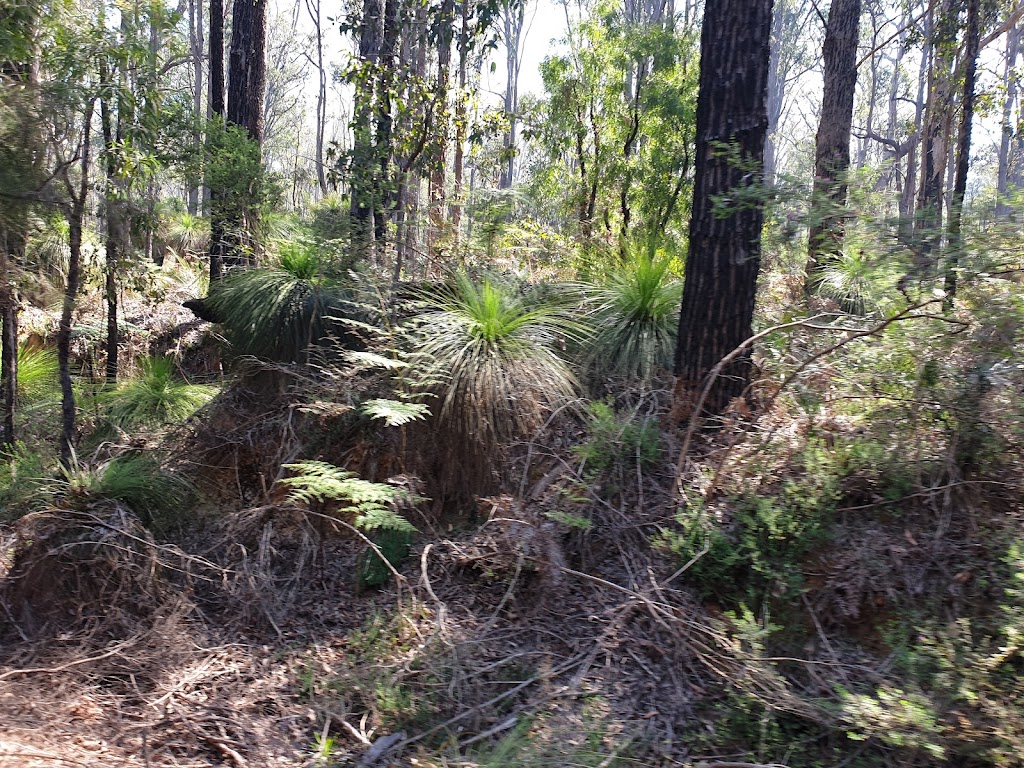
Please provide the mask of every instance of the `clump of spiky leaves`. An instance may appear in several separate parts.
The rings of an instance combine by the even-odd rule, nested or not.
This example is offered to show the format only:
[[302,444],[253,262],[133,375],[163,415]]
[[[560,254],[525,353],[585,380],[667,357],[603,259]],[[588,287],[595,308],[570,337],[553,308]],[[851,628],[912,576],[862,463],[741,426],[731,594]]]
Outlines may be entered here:
[[45,483],[48,461],[41,451],[31,449],[22,442],[0,453],[0,520],[7,521],[13,520],[32,510],[42,498],[38,491]]
[[861,315],[881,311],[892,298],[888,295],[901,273],[895,259],[888,259],[888,264],[869,254],[867,248],[851,247],[839,254],[830,254],[814,276],[813,289],[822,295],[836,300],[846,313]]
[[125,505],[147,526],[162,529],[181,519],[187,512],[195,493],[193,485],[182,476],[164,469],[156,459],[144,455],[121,456],[93,466],[84,466],[76,463],[62,471],[62,478],[54,484],[53,490],[61,506],[77,509],[84,509],[96,504],[113,501]]
[[121,383],[115,390],[103,394],[100,401],[106,405],[106,413],[111,422],[122,428],[153,426],[184,421],[216,395],[219,389],[215,386],[191,384],[178,377],[173,359],[164,357],[155,357],[142,360],[139,375]]
[[[408,553],[416,528],[395,510],[397,503],[417,500],[406,491],[396,486],[363,480],[351,472],[322,461],[304,461],[284,466],[297,474],[280,482],[291,489],[287,498],[291,502],[304,504],[334,502],[340,505],[339,512],[354,512],[353,524],[372,535],[378,549],[392,566],[397,565]],[[357,570],[359,586],[380,586],[390,577],[391,569],[380,560],[376,553],[371,551],[360,558]]]
[[669,367],[675,349],[682,284],[671,268],[671,258],[638,253],[619,263],[601,284],[589,287],[588,292],[595,304],[591,317],[594,329],[591,346],[585,355],[586,368],[595,374],[619,376],[649,381],[657,371]]
[[210,224],[209,219],[183,211],[175,214],[167,221],[165,229],[165,237],[171,247],[183,255],[194,255],[205,251],[209,248],[210,234]]
[[211,309],[222,319],[227,339],[238,353],[281,362],[306,362],[310,347],[333,335],[344,335],[344,329],[336,318],[354,314],[355,309],[349,299],[349,292],[327,273],[315,250],[300,243],[278,244],[278,259],[272,267],[239,271],[225,277],[213,288],[207,301]]
[[442,405],[436,411],[440,420],[467,439],[486,449],[536,431],[552,408],[574,397],[577,387],[575,377],[556,351],[566,338],[582,336],[582,329],[555,303],[529,304],[510,287],[487,278],[477,282],[460,272],[439,292],[421,296],[425,309],[416,319],[416,347],[411,359],[409,376],[413,389],[436,396]]
[[17,364],[17,390],[19,399],[24,403],[34,403],[57,395],[59,387],[59,365],[56,351],[46,347],[36,348],[24,344],[18,349]]

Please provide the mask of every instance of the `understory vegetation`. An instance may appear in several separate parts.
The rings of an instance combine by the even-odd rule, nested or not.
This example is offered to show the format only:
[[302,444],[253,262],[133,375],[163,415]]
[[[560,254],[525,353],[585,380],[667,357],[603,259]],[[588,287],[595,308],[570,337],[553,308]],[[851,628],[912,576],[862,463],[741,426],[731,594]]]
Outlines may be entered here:
[[[1024,131],[1018,58],[1024,54],[1024,7],[1014,1],[739,0],[669,3],[590,1],[551,7],[565,37],[525,65],[531,3],[524,0],[328,1],[0,0],[0,765],[281,768],[1007,768],[1024,765]],[[533,68],[538,92],[519,92],[519,71]]]

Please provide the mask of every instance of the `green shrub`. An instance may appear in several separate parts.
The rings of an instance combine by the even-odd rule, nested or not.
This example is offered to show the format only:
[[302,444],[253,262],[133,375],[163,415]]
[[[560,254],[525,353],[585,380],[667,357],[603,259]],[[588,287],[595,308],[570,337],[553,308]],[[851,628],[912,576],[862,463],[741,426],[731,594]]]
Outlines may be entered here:
[[306,362],[311,346],[321,343],[330,336],[343,336],[347,332],[340,318],[355,315],[355,307],[350,301],[350,292],[328,273],[317,251],[310,246],[299,243],[278,243],[278,259],[271,267],[233,272],[220,280],[207,299],[208,306],[222,319],[226,337],[237,353],[282,362]]
[[574,447],[573,452],[585,462],[585,471],[595,475],[615,467],[635,468],[637,461],[644,468],[655,465],[660,455],[660,435],[657,421],[647,418],[641,419],[635,414],[617,414],[610,402],[594,402],[589,405],[588,434],[587,441]]
[[[304,461],[283,466],[297,474],[279,481],[289,490],[288,501],[308,505],[314,503],[335,502],[340,505],[335,513],[354,513],[353,524],[367,533],[387,561],[393,566],[401,562],[408,554],[416,528],[394,509],[398,502],[417,500],[401,488],[383,483],[374,483],[358,478],[355,474],[325,462],[315,461]],[[357,583],[361,587],[382,585],[391,577],[391,570],[373,550],[361,554],[357,567]]]
[[17,359],[17,386],[18,398],[23,404],[27,404],[59,397],[59,366],[56,351],[49,348],[34,349],[24,344],[19,347]]
[[45,485],[49,462],[41,452],[29,449],[26,445],[19,443],[9,452],[5,454],[0,453],[0,521],[10,521],[32,510],[42,499],[40,489]]
[[185,516],[195,495],[194,486],[182,476],[164,469],[156,459],[143,455],[130,455],[115,458],[94,466],[75,465],[62,471],[63,477],[50,485],[51,493],[56,496],[59,505],[82,509],[112,501],[122,503],[138,516],[143,524],[157,531],[166,531]]
[[215,386],[190,384],[176,377],[175,360],[165,357],[155,357],[142,360],[139,375],[121,383],[115,390],[101,394],[100,401],[106,408],[106,413],[111,422],[122,428],[153,426],[184,421],[198,409],[213,399],[218,390]]

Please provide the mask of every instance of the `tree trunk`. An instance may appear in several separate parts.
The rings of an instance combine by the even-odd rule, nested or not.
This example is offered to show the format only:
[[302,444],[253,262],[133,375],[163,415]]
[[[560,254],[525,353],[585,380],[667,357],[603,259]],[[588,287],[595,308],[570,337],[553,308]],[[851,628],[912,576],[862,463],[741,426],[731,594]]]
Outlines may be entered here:
[[814,191],[812,200],[811,223],[805,292],[810,292],[824,262],[840,257],[842,253],[845,207],[848,189],[847,176],[849,170],[852,120],[857,80],[857,53],[861,0],[832,0],[823,48],[824,82],[822,108],[816,138]]
[[504,156],[498,185],[499,189],[508,189],[513,185],[514,175],[516,146],[518,99],[518,84],[520,73],[520,49],[525,19],[526,0],[511,0],[506,2],[503,15],[504,35],[506,50],[506,88],[504,96],[504,112],[509,125],[503,140]]
[[[203,145],[202,133],[199,127],[202,111],[204,41],[203,36],[203,17],[202,0],[189,0],[189,23],[190,43],[193,67],[193,117],[196,128],[194,129],[193,138],[196,154],[200,153]],[[199,209],[200,193],[200,187],[198,183],[188,189],[187,210],[192,215],[196,215]]]
[[[220,121],[224,114],[224,17],[223,0],[210,0],[209,6],[210,20],[209,53],[209,106],[211,115],[214,121]],[[210,284],[213,285],[222,276],[225,244],[225,225],[223,205],[217,190],[208,184],[210,199],[211,236],[210,243]],[[208,145],[208,154],[212,151],[212,147]]]
[[458,93],[456,106],[453,169],[454,183],[453,195],[454,199],[450,212],[454,238],[457,244],[460,236],[461,219],[464,197],[463,183],[464,179],[464,155],[468,124],[468,98],[467,87],[469,59],[469,18],[472,12],[471,0],[461,0],[461,23],[459,39],[459,56]]
[[433,159],[428,185],[429,225],[427,231],[427,250],[432,255],[436,255],[436,242],[445,224],[445,185],[447,154],[447,145],[450,117],[448,101],[448,92],[450,72],[452,29],[451,25],[454,21],[454,0],[443,0],[438,22],[440,29],[437,54],[438,70],[435,98],[437,105],[435,114],[437,155]]
[[1016,102],[1018,93],[1018,79],[1015,68],[1020,48],[1021,29],[1015,25],[1008,31],[1005,66],[1003,80],[1004,94],[999,152],[998,157],[997,186],[998,198],[996,211],[998,216],[1005,217],[1011,212],[1006,197],[1010,190],[1009,185],[1013,138],[1016,131],[1012,120],[1014,103]]
[[384,25],[380,61],[380,76],[378,88],[377,115],[375,146],[377,168],[373,187],[374,235],[378,263],[383,264],[383,255],[387,242],[388,205],[392,190],[391,170],[393,122],[392,109],[392,90],[394,86],[394,72],[399,30],[398,15],[398,0],[386,0],[384,10]]
[[320,0],[306,0],[306,7],[314,26],[314,31],[316,42],[316,56],[318,80],[316,111],[315,160],[318,184],[321,196],[326,196],[328,192],[324,161],[324,144],[326,120],[326,99],[327,77],[323,55],[323,42]]
[[[104,294],[107,319],[106,354],[106,380],[108,384],[116,384],[118,367],[118,316],[116,276],[123,226],[119,219],[121,215],[120,201],[116,198],[119,194],[118,173],[116,156],[117,146],[112,125],[111,111],[108,96],[103,96],[100,100],[101,124],[104,145],[105,187],[104,210],[106,227],[104,272],[105,282]],[[100,77],[105,84],[109,83],[109,72],[105,64],[101,62]],[[116,141],[122,141],[121,121],[123,116],[118,108],[118,127]]]
[[954,52],[957,29],[957,15],[952,0],[940,0],[939,9],[929,11],[931,33],[927,45],[931,53],[928,94],[921,143],[921,177],[916,208],[914,255],[916,269],[921,272],[930,271],[934,265],[934,254],[941,242],[942,208],[949,143],[952,133]]
[[963,246],[961,223],[969,169],[972,126],[975,102],[975,90],[980,39],[980,0],[968,0],[966,40],[963,58],[963,93],[957,145],[956,171],[950,208],[947,234],[949,249],[945,275],[946,307],[951,310],[957,286],[957,273]]
[[[227,96],[227,123],[243,127],[255,146],[253,151],[260,152],[263,144],[265,119],[264,107],[266,91],[266,42],[267,0],[235,0],[233,6],[231,45],[229,51],[229,66]],[[251,207],[237,209],[228,210],[226,238],[227,244],[223,256],[225,266],[243,266],[250,260],[242,239],[243,234],[252,235],[257,228],[259,211]]]
[[15,417],[17,406],[17,382],[18,314],[17,298],[9,254],[12,249],[9,243],[1,243],[0,248],[0,324],[0,338],[0,395],[3,399],[3,443],[8,447],[13,446],[16,440]]
[[[765,106],[771,27],[772,0],[717,0],[706,5],[701,40],[701,61],[697,112],[695,180],[684,288],[675,361],[677,416],[690,416],[709,373],[720,361],[750,337],[760,262],[763,207],[760,178],[768,119]],[[711,413],[721,413],[733,399],[744,393],[750,379],[751,365],[749,352],[728,365],[712,383],[704,407]],[[738,194],[754,197],[723,217],[716,200]],[[731,146],[727,152],[722,149],[723,141]]]
[[61,422],[62,428],[59,449],[60,464],[65,468],[70,468],[75,442],[76,407],[70,369],[70,347],[73,315],[80,281],[81,253],[85,215],[89,192],[89,178],[93,103],[89,101],[83,118],[82,137],[80,153],[80,176],[77,193],[65,172],[65,181],[71,202],[67,207],[67,216],[69,228],[69,256],[67,276],[57,336],[57,349],[60,383],[62,395]]
[[365,258],[369,253],[373,238],[374,180],[376,169],[374,150],[373,110],[375,74],[372,69],[378,62],[383,41],[383,11],[381,0],[364,0],[360,25],[359,58],[362,68],[362,81],[355,84],[352,126],[353,140],[349,178],[351,219],[350,232],[350,244],[357,256]]

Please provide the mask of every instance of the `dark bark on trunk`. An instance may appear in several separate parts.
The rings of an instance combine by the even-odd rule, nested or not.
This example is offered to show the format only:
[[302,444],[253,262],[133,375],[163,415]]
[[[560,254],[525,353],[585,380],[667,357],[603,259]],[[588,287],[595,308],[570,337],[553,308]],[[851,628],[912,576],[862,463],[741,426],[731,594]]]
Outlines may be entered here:
[[267,0],[235,0],[233,8],[231,45],[229,55],[229,76],[227,100],[227,118],[229,122],[244,128],[255,142],[262,146],[264,135],[264,106],[266,86],[266,42]]
[[17,388],[18,306],[9,253],[14,250],[7,242],[0,247],[0,322],[2,326],[0,331],[0,395],[3,399],[4,408],[3,417],[3,443],[10,448],[16,441],[15,418],[17,407]]
[[829,14],[823,48],[824,80],[822,108],[816,138],[814,192],[812,203],[807,272],[805,288],[809,293],[821,268],[826,261],[841,256],[844,230],[843,220],[848,188],[847,177],[850,165],[850,148],[852,121],[857,79],[857,53],[861,0],[833,0]]
[[384,10],[384,26],[380,60],[380,75],[378,89],[377,120],[375,143],[377,158],[376,182],[373,187],[374,229],[378,263],[383,263],[383,254],[387,241],[388,205],[391,189],[391,173],[393,121],[392,110],[392,90],[395,84],[394,73],[399,30],[398,15],[398,0],[386,0]]
[[80,280],[81,254],[85,214],[88,198],[93,104],[91,101],[85,110],[80,158],[80,176],[77,193],[70,180],[65,175],[65,180],[71,202],[66,208],[69,228],[69,257],[67,277],[57,337],[57,349],[60,383],[62,395],[61,422],[62,428],[59,449],[59,459],[63,467],[70,468],[75,442],[76,405],[73,391],[70,367],[70,349],[72,322]]
[[963,247],[961,224],[968,177],[978,57],[980,42],[980,0],[968,0],[966,40],[963,62],[964,83],[957,146],[956,171],[949,214],[948,235],[949,254],[945,272],[946,308],[951,309],[957,286],[957,272]]
[[[202,0],[189,0],[189,32],[191,52],[193,60],[193,109],[196,128],[193,134],[193,140],[196,152],[200,152],[203,144],[199,122],[202,110],[204,42],[203,35],[203,17]],[[196,215],[199,209],[200,193],[200,188],[198,184],[189,188],[188,192],[187,209],[190,214]]]
[[459,39],[459,47],[458,100],[456,106],[453,169],[454,185],[453,194],[454,200],[450,211],[453,233],[457,243],[459,239],[464,198],[464,154],[468,123],[468,95],[467,90],[469,59],[469,18],[471,14],[471,0],[461,0],[461,23]]
[[921,272],[929,272],[934,266],[934,254],[941,243],[942,210],[949,142],[952,134],[954,45],[957,30],[955,9],[951,0],[943,0],[931,23],[931,36],[928,46],[931,51],[932,63],[929,73],[929,86],[921,144],[921,179],[916,208],[915,237],[915,268]]
[[[224,14],[223,0],[210,0],[209,75],[209,104],[211,117],[218,122],[224,115]],[[225,222],[218,191],[207,184],[209,189],[211,225],[210,256],[210,284],[212,285],[222,276],[225,239]]]
[[363,66],[363,82],[357,83],[355,89],[352,126],[353,142],[349,179],[351,220],[350,241],[353,251],[360,257],[366,257],[369,253],[373,238],[374,180],[376,173],[373,121],[375,72],[370,69],[378,63],[383,42],[383,11],[381,0],[363,0],[359,47],[359,59]]
[[[266,40],[267,0],[234,0],[233,9],[227,93],[227,123],[243,127],[259,152],[262,148],[264,133],[266,83]],[[229,210],[227,215],[223,261],[225,267],[245,266],[250,260],[243,239],[243,235],[252,235],[257,226],[258,209],[249,208],[244,210]]]
[[[106,358],[105,374],[108,385],[116,383],[118,367],[118,314],[116,280],[116,270],[118,266],[121,223],[119,219],[121,213],[117,193],[117,173],[116,148],[108,99],[104,97],[100,101],[101,123],[104,146],[104,168],[106,177],[105,218],[106,227],[104,276],[105,280],[104,295],[107,315]],[[106,83],[108,76],[106,67],[101,64],[101,79]],[[117,142],[122,139],[120,122],[121,116],[119,110]]]
[[437,110],[436,114],[437,150],[428,182],[429,226],[427,232],[427,248],[431,255],[435,255],[436,247],[435,243],[445,224],[445,186],[448,136],[450,117],[448,101],[451,55],[452,28],[455,5],[454,0],[444,0],[439,17],[440,33],[437,52],[438,70],[436,92]]
[[[737,194],[737,190],[761,189],[760,178],[768,120],[765,106],[771,26],[772,0],[717,0],[706,5],[701,42],[701,60],[697,116],[694,196],[677,348],[675,357],[677,416],[689,415],[712,367],[750,337],[760,262],[763,206],[759,201],[739,206],[723,217],[714,199]],[[750,378],[751,365],[749,353],[728,366],[712,384],[705,406],[710,413],[720,413],[746,389]]]

